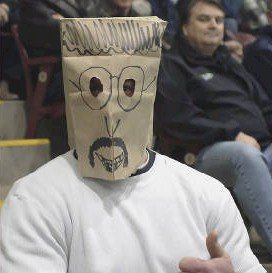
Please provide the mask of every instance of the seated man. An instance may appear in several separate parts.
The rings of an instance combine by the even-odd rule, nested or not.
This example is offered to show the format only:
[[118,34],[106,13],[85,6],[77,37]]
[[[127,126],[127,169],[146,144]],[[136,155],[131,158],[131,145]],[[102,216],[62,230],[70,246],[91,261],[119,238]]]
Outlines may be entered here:
[[211,175],[224,182],[226,186],[231,187],[242,209],[263,239],[272,254],[272,201],[271,197],[272,191],[272,134],[272,104],[261,87],[245,70],[242,65],[233,59],[226,48],[222,44],[224,28],[224,14],[222,6],[215,0],[192,0],[181,5],[181,31],[173,48],[162,58],[159,81],[159,87],[155,105],[155,118],[158,131],[160,151],[174,158],[193,166],[197,169]]
[[72,151],[53,160],[33,173],[17,181],[8,196],[1,210],[0,233],[0,271],[7,273],[86,273],[93,272],[122,273],[135,272],[139,273],[178,272],[180,267],[181,272],[232,273],[261,273],[266,272],[251,251],[249,245],[249,239],[241,217],[229,192],[223,185],[214,179],[167,157],[146,149],[149,139],[161,47],[161,39],[166,24],[157,18],[146,18],[66,19],[62,21],[62,43],[64,83],[67,111],[67,120],[69,141]]

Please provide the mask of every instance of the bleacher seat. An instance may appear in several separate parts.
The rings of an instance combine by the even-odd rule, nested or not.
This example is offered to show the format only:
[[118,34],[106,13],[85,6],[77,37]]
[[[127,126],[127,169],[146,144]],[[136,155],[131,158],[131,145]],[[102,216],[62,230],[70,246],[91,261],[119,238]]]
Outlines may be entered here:
[[[53,72],[56,64],[60,62],[60,57],[54,56],[30,57],[24,45],[19,36],[17,24],[11,27],[11,34],[15,41],[19,52],[22,63],[24,73],[26,89],[27,118],[27,127],[25,137],[27,138],[31,138],[35,137],[36,132],[39,121],[45,117],[53,118],[57,118],[64,115],[65,110],[64,101],[53,102],[45,105],[45,99],[48,86],[52,78]],[[35,79],[33,79],[32,74],[32,70],[34,67],[38,67],[38,77]]]

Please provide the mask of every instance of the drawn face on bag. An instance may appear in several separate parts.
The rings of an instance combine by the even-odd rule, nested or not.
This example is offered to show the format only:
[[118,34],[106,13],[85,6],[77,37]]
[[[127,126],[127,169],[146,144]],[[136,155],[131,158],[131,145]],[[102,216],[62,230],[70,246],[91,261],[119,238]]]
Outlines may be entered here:
[[131,175],[145,161],[145,151],[149,141],[153,118],[153,110],[159,61],[158,57],[148,58],[142,55],[117,54],[117,50],[112,49],[112,55],[105,55],[64,58],[63,65],[64,69],[66,104],[67,108],[68,128],[73,139],[72,145],[76,148],[81,175],[88,177],[92,177],[110,180],[124,179]]

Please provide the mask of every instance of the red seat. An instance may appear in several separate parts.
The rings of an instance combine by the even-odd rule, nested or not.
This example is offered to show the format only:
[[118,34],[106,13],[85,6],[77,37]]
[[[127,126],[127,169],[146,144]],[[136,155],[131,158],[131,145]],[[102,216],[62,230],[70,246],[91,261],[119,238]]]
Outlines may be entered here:
[[[35,137],[37,126],[40,120],[46,117],[53,118],[57,118],[65,114],[65,110],[64,101],[47,104],[44,103],[48,86],[52,78],[53,72],[56,64],[60,62],[60,58],[55,56],[30,57],[27,52],[26,48],[20,39],[17,25],[13,25],[11,28],[11,34],[15,41],[19,52],[22,63],[24,73],[26,89],[27,117],[27,127],[25,135],[26,138],[31,138]],[[32,69],[37,66],[39,71],[37,79],[33,80],[32,73]]]

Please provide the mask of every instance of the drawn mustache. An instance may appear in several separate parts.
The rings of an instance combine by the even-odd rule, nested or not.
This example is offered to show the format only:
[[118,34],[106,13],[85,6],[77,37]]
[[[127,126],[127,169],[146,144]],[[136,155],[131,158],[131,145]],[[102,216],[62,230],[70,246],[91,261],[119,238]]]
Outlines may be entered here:
[[126,167],[128,164],[128,154],[127,149],[124,142],[121,138],[116,137],[112,138],[104,137],[102,137],[94,141],[94,143],[90,146],[89,153],[89,162],[93,168],[95,166],[94,157],[96,151],[101,148],[116,146],[121,148],[124,154],[124,158],[123,167]]

